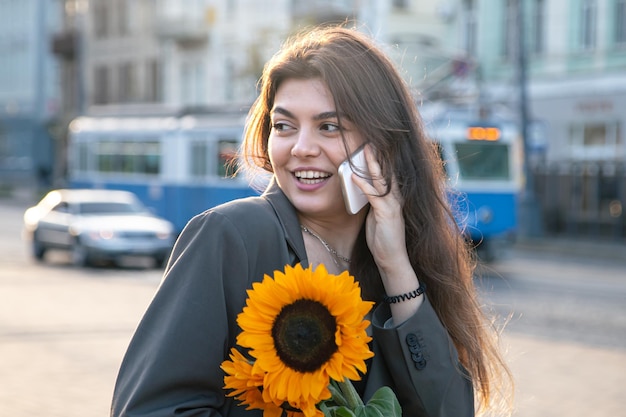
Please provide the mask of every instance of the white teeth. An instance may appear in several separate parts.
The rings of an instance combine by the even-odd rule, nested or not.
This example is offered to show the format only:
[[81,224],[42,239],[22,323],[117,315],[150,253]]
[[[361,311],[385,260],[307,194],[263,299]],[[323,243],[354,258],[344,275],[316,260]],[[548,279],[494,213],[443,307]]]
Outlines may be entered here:
[[301,179],[313,179],[326,178],[330,176],[329,174],[317,171],[297,171],[296,173],[295,171],[295,176]]
[[293,174],[302,182],[306,184],[314,184],[319,183],[323,181],[327,178],[331,176],[330,174],[324,172],[316,171],[308,170],[310,171],[298,171]]

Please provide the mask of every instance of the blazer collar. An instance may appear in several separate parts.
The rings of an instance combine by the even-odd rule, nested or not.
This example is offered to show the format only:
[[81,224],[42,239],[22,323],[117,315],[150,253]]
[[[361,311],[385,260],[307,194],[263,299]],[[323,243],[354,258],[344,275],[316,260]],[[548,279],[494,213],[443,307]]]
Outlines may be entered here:
[[304,267],[308,267],[308,261],[299,221],[296,210],[282,190],[278,185],[273,176],[263,194],[263,196],[273,208],[282,227],[288,244]]

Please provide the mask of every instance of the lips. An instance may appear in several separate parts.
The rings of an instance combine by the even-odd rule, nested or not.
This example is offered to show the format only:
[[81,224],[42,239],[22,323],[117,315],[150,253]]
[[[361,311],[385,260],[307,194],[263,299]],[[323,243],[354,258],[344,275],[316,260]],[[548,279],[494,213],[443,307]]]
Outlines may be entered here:
[[321,171],[309,170],[304,170],[302,171],[295,171],[294,176],[301,182],[305,184],[316,184],[320,183],[324,181],[333,175],[329,173]]

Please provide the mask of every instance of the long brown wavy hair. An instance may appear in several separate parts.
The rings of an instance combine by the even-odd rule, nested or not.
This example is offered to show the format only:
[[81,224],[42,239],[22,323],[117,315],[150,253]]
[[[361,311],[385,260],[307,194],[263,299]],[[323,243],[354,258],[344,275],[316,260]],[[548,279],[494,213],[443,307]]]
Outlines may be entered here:
[[[458,350],[461,363],[469,373],[474,385],[480,410],[485,410],[511,394],[500,383],[513,381],[499,351],[496,330],[481,307],[473,281],[475,263],[471,250],[457,226],[450,206],[443,168],[435,145],[427,139],[417,108],[408,86],[390,59],[371,39],[361,32],[340,26],[314,28],[289,39],[278,53],[266,64],[260,83],[260,93],[250,112],[244,136],[241,160],[251,168],[260,168],[270,173],[272,169],[268,155],[268,139],[271,129],[270,114],[277,89],[287,79],[321,79],[332,94],[338,115],[349,119],[375,151],[387,185],[395,176],[403,201],[407,249],[413,267],[420,280],[426,284],[428,297]],[[380,276],[365,240],[364,225],[351,256],[351,273],[360,280],[365,298],[379,302],[384,293]]]

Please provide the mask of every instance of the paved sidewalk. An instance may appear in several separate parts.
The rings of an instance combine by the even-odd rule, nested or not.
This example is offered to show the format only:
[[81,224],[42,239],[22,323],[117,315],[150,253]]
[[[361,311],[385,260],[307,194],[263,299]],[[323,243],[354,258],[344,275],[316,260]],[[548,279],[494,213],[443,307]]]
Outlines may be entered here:
[[602,260],[607,260],[622,261],[626,264],[626,239],[621,241],[616,240],[612,241],[604,240],[592,240],[588,238],[572,237],[542,237],[540,238],[523,238],[518,240],[513,246],[514,250],[529,251],[551,255],[557,254],[575,257]]

